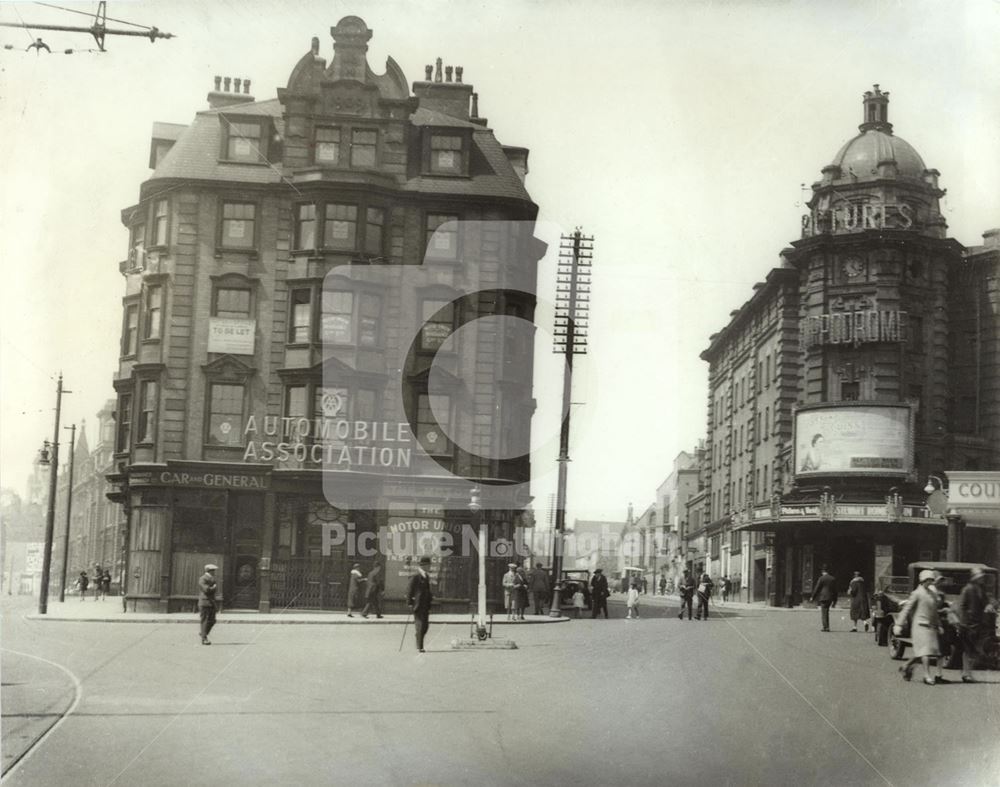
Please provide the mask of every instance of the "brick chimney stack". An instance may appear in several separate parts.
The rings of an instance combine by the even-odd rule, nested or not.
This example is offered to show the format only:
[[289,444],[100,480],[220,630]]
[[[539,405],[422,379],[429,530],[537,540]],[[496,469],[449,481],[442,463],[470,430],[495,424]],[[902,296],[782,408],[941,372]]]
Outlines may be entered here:
[[464,70],[462,66],[443,66],[442,59],[437,57],[435,64],[425,66],[425,80],[414,82],[412,87],[414,95],[419,99],[421,107],[440,112],[464,120],[470,120],[470,99],[473,93],[473,86],[463,82]]
[[214,76],[214,89],[208,94],[207,98],[210,110],[238,104],[253,102],[255,98],[249,93],[251,80],[234,77],[228,77]]

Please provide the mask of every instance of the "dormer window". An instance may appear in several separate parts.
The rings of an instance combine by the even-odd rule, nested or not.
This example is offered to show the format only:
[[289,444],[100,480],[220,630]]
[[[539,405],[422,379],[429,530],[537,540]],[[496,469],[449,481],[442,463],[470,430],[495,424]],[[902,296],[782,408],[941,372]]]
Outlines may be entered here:
[[260,121],[252,121],[232,120],[222,116],[224,142],[223,151],[223,156],[225,160],[233,162],[258,163],[263,162],[266,157],[266,141]]
[[428,148],[427,173],[437,175],[455,175],[459,176],[468,174],[468,136],[460,134],[433,133],[429,134]]

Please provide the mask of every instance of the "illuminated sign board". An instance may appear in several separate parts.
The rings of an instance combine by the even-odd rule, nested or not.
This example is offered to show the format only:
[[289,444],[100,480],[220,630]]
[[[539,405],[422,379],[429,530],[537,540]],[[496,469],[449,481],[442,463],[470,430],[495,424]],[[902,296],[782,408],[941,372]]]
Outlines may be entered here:
[[852,345],[856,347],[868,343],[900,343],[906,341],[908,325],[908,315],[906,311],[892,310],[865,309],[859,310],[824,313],[819,315],[805,317],[802,324],[802,342],[807,347],[817,344],[826,345]]
[[906,405],[840,403],[799,409],[795,414],[794,463],[795,475],[801,477],[831,475],[908,476],[913,471],[912,426],[912,410]]
[[905,203],[887,203],[875,200],[861,202],[842,199],[835,202],[830,208],[824,209],[817,208],[802,217],[802,230],[804,238],[824,233],[840,234],[868,230],[896,229],[907,230],[915,229],[915,208]]

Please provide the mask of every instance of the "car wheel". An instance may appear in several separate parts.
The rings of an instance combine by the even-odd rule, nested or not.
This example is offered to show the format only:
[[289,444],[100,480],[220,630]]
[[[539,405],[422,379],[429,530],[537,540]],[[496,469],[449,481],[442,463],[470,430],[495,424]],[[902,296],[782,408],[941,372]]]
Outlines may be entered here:
[[890,655],[893,660],[902,660],[905,652],[905,644],[895,638],[890,638]]

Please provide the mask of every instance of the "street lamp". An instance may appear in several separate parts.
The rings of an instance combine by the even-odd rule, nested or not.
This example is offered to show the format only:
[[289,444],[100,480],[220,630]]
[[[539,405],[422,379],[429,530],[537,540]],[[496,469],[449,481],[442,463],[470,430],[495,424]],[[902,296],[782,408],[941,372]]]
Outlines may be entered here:
[[487,638],[486,615],[486,565],[485,558],[488,540],[487,527],[482,515],[481,488],[477,486],[471,490],[468,507],[472,516],[473,525],[478,531],[478,587],[477,610],[475,633],[477,639],[482,641]]
[[[962,559],[965,522],[961,514],[953,507],[948,507],[948,495],[949,491],[941,477],[931,474],[923,491],[933,499],[927,501],[927,506],[930,511],[943,517],[947,524],[946,560],[959,563]],[[933,498],[936,492],[943,496],[944,502],[940,507],[942,511],[934,510],[939,507]]]

